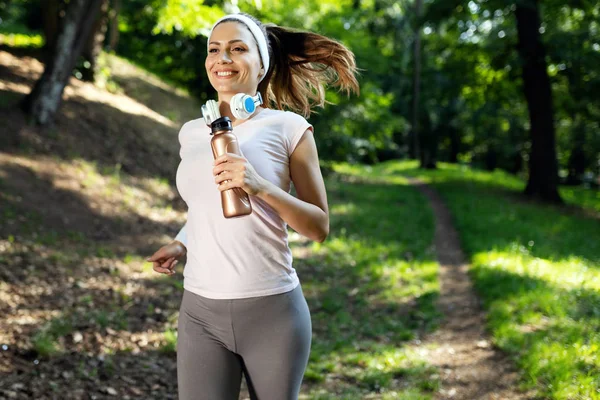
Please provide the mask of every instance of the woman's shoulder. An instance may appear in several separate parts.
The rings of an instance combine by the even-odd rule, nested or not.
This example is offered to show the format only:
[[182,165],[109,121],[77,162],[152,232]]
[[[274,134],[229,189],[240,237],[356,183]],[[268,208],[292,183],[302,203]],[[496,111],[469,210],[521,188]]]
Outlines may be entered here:
[[203,117],[198,118],[186,121],[181,127],[179,132],[179,136],[184,135],[189,132],[202,132],[207,131],[208,133],[211,129],[207,126],[205,121]]
[[278,116],[284,118],[304,118],[303,116],[295,112],[287,110],[283,110],[272,108],[267,108],[264,110],[270,113],[274,116]]
[[272,121],[269,125],[276,127],[278,134],[282,136],[289,156],[293,152],[300,139],[307,130],[312,130],[312,124],[309,123],[305,117],[292,111],[279,110],[275,109],[265,109],[268,113],[264,118],[271,118]]
[[190,120],[189,120],[184,123],[181,128],[181,130],[197,127],[206,127],[206,123],[203,117],[202,117],[194,119]]
[[307,123],[307,121],[305,117],[299,114],[292,111],[275,109],[270,109],[265,109],[263,112],[266,112],[265,117],[273,118],[273,119],[277,120],[283,124],[288,124],[294,126],[298,124]]

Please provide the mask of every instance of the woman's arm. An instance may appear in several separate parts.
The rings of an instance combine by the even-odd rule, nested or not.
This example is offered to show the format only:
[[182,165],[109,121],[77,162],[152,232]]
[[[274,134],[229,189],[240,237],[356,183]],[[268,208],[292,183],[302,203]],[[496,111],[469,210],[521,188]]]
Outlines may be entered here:
[[271,206],[290,227],[300,234],[310,239],[320,242],[325,240],[329,232],[329,214],[325,187],[319,164],[317,149],[313,134],[311,129],[307,129],[300,140],[290,157],[290,174],[297,193],[297,198],[291,195],[272,183],[258,175],[250,163],[243,157],[228,153],[217,158],[213,172],[220,191],[228,190],[234,187],[240,187],[248,193],[258,197]]
[[311,129],[307,129],[290,157],[290,174],[296,190],[297,198],[291,195],[270,182],[265,180],[263,189],[256,195],[271,206],[291,228],[300,234],[318,242],[323,242],[329,234],[329,216],[326,191],[320,168],[317,149],[313,134]]

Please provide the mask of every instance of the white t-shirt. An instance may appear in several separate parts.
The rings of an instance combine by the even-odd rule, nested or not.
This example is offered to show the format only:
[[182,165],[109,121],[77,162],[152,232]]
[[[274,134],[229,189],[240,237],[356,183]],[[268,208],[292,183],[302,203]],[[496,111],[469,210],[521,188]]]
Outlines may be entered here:
[[[254,196],[250,196],[253,211],[249,216],[227,219],[223,215],[220,192],[217,187],[213,173],[213,156],[210,143],[210,129],[200,117],[186,123],[180,128],[179,136],[181,161],[176,172],[176,185],[181,196],[188,206],[187,222],[175,238],[185,244],[187,249],[187,261],[184,268],[184,288],[202,296],[215,299],[245,298],[283,293],[293,289],[300,283],[292,264],[293,258],[288,242],[287,224],[267,203]],[[233,128],[233,133],[237,136],[242,154],[252,165],[259,175],[287,192],[292,188],[288,160],[305,131],[313,128],[304,117],[292,112],[269,109],[264,109],[246,121]]]

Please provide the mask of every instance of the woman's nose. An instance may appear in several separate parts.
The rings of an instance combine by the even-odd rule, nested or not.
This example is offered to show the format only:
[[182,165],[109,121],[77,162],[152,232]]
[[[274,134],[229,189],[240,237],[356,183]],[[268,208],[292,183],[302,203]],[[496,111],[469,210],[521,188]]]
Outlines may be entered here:
[[231,59],[229,53],[226,51],[221,51],[219,58],[219,62],[224,63],[230,63],[231,61]]

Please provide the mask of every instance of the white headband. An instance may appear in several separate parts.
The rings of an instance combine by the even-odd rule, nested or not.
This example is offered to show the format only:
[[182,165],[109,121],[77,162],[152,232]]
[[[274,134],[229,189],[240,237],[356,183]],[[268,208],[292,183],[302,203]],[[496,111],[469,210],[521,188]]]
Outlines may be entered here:
[[266,38],[259,26],[251,19],[241,14],[229,14],[219,19],[213,26],[208,36],[210,38],[215,27],[224,20],[235,20],[244,23],[249,28],[257,43],[259,52],[265,72],[258,81],[260,82],[266,76],[270,65],[270,60]]

